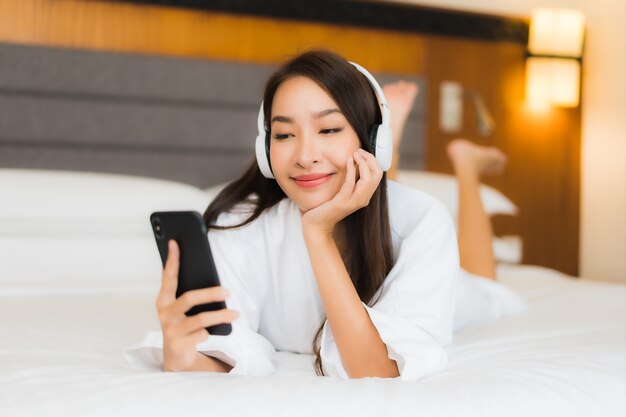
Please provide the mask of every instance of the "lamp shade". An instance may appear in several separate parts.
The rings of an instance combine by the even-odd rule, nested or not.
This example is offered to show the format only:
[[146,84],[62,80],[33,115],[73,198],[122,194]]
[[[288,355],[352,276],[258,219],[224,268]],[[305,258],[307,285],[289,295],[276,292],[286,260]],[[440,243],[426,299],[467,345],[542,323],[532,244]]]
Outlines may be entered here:
[[552,55],[564,57],[581,57],[583,45],[584,27],[584,16],[581,11],[569,9],[540,8],[533,10],[531,20],[529,38],[529,50],[532,55]]
[[577,60],[552,58],[531,57],[526,60],[526,97],[529,102],[534,105],[540,105],[548,103],[563,107],[576,107],[579,103],[579,92],[580,64]]
[[581,11],[568,9],[541,8],[533,10],[531,19],[528,49],[530,54],[526,62],[526,98],[528,103],[535,107],[544,107],[549,104],[564,107],[576,107],[579,103],[580,61],[582,54],[584,34],[584,16]]

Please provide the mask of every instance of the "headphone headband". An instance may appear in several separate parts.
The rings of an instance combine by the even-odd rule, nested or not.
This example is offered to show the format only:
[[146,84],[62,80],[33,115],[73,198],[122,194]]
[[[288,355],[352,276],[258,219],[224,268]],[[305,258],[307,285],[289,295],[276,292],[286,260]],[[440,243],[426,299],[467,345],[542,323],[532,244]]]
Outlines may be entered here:
[[383,125],[390,126],[390,113],[387,101],[382,89],[379,84],[370,72],[360,65],[351,61],[349,61],[353,66],[367,78],[370,84],[374,89],[378,99],[381,110],[381,114],[382,118],[381,123]]

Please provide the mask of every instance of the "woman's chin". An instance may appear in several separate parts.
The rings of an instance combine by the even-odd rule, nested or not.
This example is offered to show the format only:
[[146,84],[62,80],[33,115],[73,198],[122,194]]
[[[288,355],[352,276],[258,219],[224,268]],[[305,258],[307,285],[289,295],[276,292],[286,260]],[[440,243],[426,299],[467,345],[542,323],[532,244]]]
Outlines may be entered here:
[[302,213],[304,213],[313,209],[320,206],[330,200],[330,198],[308,198],[302,199],[292,200],[299,208]]
[[292,186],[284,187],[283,190],[288,197],[297,205],[302,213],[309,211],[331,200],[339,191],[341,187],[331,183],[327,183],[313,189],[307,189],[309,190],[302,189]]

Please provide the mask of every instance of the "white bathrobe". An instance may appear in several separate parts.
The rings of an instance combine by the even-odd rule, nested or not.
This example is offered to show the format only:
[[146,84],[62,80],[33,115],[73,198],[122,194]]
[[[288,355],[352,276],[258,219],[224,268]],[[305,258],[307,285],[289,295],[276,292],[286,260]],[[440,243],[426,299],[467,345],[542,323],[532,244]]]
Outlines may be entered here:
[[[372,306],[363,304],[387,348],[389,358],[396,361],[402,380],[414,380],[442,371],[447,364],[447,354],[443,347],[451,342],[454,330],[481,320],[492,319],[511,312],[506,303],[517,303],[513,310],[523,309],[523,302],[499,283],[468,275],[460,270],[455,230],[452,219],[443,205],[433,198],[414,189],[389,181],[388,188],[390,220],[395,264],[385,280],[378,301]],[[272,359],[276,350],[311,354],[314,335],[325,316],[319,292],[302,234],[300,210],[290,199],[284,199],[246,227],[222,231],[211,230],[208,235],[221,284],[229,289],[228,307],[239,311],[241,315],[233,324],[233,332],[227,336],[209,336],[206,341],[197,345],[197,350],[233,366],[230,374],[249,375],[271,374],[275,369]],[[162,369],[162,335],[159,331],[149,333],[140,344],[124,351],[126,358],[132,367],[139,369]],[[348,378],[330,327],[326,321],[321,338],[321,355],[326,375]],[[250,214],[241,206],[235,213],[222,213],[217,220],[220,225],[238,224]]]

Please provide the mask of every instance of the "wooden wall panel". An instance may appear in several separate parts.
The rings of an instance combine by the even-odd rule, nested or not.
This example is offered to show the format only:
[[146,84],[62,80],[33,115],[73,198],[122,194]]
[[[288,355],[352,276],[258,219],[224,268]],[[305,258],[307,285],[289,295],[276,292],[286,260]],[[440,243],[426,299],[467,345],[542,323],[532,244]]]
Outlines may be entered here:
[[288,56],[313,47],[328,48],[377,71],[414,74],[422,71],[423,38],[418,35],[398,32],[234,15],[223,13],[194,11],[167,7],[75,0],[0,0],[0,41],[40,44],[128,52],[149,53],[263,63],[280,62]]
[[524,241],[524,262],[548,266],[572,274],[578,273],[580,145],[580,108],[534,111],[525,106],[524,95],[525,47],[516,44],[428,37],[425,44],[425,74],[431,88],[427,101],[427,109],[439,109],[438,85],[442,81],[458,81],[467,89],[480,92],[496,123],[493,135],[487,139],[478,134],[474,109],[465,98],[462,132],[447,135],[439,130],[437,117],[430,116],[426,134],[428,147],[426,166],[428,170],[450,173],[452,169],[445,152],[446,145],[453,138],[462,136],[480,144],[497,146],[510,156],[506,174],[490,178],[483,181],[501,190],[519,206],[521,215],[516,218],[499,216],[494,219],[494,229],[497,234],[521,234]]
[[444,80],[458,81],[468,88],[480,92],[498,124],[492,138],[484,139],[477,135],[473,109],[466,104],[464,111],[464,128],[459,134],[481,143],[499,146],[511,157],[506,175],[486,181],[511,197],[521,210],[519,219],[495,218],[496,232],[521,234],[525,244],[524,262],[552,267],[571,274],[578,273],[580,109],[558,109],[535,114],[523,106],[525,46],[514,43],[468,40],[385,30],[311,23],[151,6],[79,0],[0,0],[0,41],[130,52],[266,63],[279,62],[287,56],[312,47],[330,48],[374,71],[424,75],[428,81],[427,168],[434,171],[452,172],[445,154],[445,144],[455,136],[442,134],[438,129],[439,83]]

